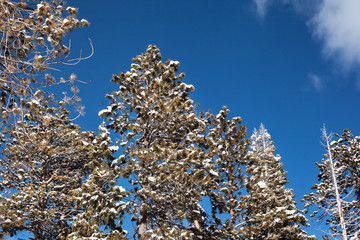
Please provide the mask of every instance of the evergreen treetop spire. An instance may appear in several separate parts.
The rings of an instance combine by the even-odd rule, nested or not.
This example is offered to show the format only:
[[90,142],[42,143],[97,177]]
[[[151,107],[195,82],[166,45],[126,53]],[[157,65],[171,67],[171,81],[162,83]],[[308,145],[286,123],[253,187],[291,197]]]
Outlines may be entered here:
[[270,135],[261,123],[260,130],[254,130],[252,137],[251,150],[248,155],[247,169],[246,171],[248,175],[245,182],[245,186],[249,195],[242,196],[244,213],[243,211],[244,226],[241,231],[246,239],[299,239],[299,240],[311,238],[306,235],[306,232],[301,229],[300,225],[308,226],[307,220],[301,213],[297,207],[294,198],[293,190],[285,188],[287,181],[286,174],[280,162],[280,155],[274,156],[275,148]]

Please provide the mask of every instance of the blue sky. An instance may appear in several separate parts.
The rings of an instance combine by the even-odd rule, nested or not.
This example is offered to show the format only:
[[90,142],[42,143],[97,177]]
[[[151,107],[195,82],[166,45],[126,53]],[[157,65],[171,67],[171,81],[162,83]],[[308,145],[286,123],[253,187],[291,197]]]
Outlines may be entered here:
[[[81,48],[84,54],[88,54],[91,49],[87,38],[92,40],[95,52],[91,58],[71,68],[66,68],[66,72],[75,72],[81,81],[91,81],[91,84],[80,85],[80,95],[86,108],[86,115],[76,120],[85,129],[97,131],[97,127],[101,121],[97,116],[98,111],[106,107],[108,102],[103,96],[118,87],[109,82],[112,74],[130,70],[131,58],[145,51],[148,44],[156,44],[161,50],[164,59],[178,60],[181,64],[180,70],[187,74],[184,81],[194,85],[196,89],[192,95],[193,100],[200,103],[200,110],[212,109],[215,114],[224,105],[228,106],[233,116],[241,116],[251,135],[254,128],[263,123],[271,135],[288,173],[289,187],[293,188],[297,201],[310,192],[310,188],[317,180],[317,169],[314,163],[321,160],[324,149],[320,143],[320,129],[325,123],[329,131],[341,133],[344,128],[352,130],[355,135],[359,134],[359,127],[360,108],[356,106],[360,99],[360,2],[356,0],[182,0],[91,1],[68,1],[69,5],[79,8],[79,17],[87,19],[91,24],[88,28],[78,29],[72,33],[72,51],[75,55]],[[320,237],[320,225],[312,221],[312,226],[307,231]]]

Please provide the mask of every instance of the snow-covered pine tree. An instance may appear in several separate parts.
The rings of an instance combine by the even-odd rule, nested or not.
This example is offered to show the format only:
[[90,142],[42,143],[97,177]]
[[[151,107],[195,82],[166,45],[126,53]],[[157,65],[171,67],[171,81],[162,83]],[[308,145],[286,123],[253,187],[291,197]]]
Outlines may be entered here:
[[183,74],[176,74],[180,62],[168,60],[162,63],[160,50],[151,44],[145,52],[135,58],[130,71],[114,75],[111,81],[120,84],[119,90],[107,95],[110,100],[110,106],[98,114],[102,117],[107,117],[108,125],[119,137],[119,144],[123,153],[119,158],[114,160],[112,164],[119,167],[122,177],[128,180],[132,187],[129,190],[128,213],[133,215],[132,219],[136,224],[135,235],[140,239],[193,239],[203,234],[203,226],[205,222],[205,213],[199,203],[202,198],[202,189],[215,184],[215,180],[210,173],[215,170],[211,161],[205,161],[206,151],[201,147],[205,141],[206,125],[202,119],[196,115],[193,103],[188,94],[195,88],[182,82]]
[[75,63],[84,58],[74,59],[69,59],[70,49],[63,40],[73,29],[82,26],[86,26],[90,23],[83,19],[79,21],[76,16],[79,9],[65,5],[64,1],[58,0],[51,1],[25,0],[7,1],[0,1],[0,70],[0,104],[2,114],[7,114],[7,109],[11,107],[14,100],[19,104],[19,100],[25,95],[34,94],[39,87],[50,86],[60,82],[73,81],[77,78],[73,74],[67,79],[55,79],[47,70],[50,66],[59,63]]
[[306,218],[301,213],[297,207],[294,198],[293,190],[285,187],[287,182],[286,173],[283,169],[280,156],[274,156],[275,148],[270,136],[262,123],[259,130],[255,129],[251,139],[251,150],[248,154],[247,167],[246,171],[248,175],[246,176],[245,184],[248,194],[241,197],[244,211],[242,215],[244,220],[244,225],[241,229],[244,239],[288,239],[297,240],[310,239],[300,225],[308,226]]
[[208,153],[215,162],[216,172],[212,174],[217,176],[218,186],[209,192],[209,195],[212,207],[212,217],[208,231],[210,236],[214,239],[239,239],[239,230],[241,219],[240,215],[241,211],[241,202],[240,198],[244,177],[242,172],[245,162],[245,158],[250,140],[245,139],[246,133],[246,129],[245,125],[241,125],[242,121],[240,117],[235,117],[229,120],[228,115],[230,111],[225,107],[215,116],[210,117],[210,122],[213,127],[209,129],[207,138],[208,142]]
[[344,218],[347,229],[347,233],[350,239],[355,240],[360,238],[360,137],[352,134],[350,130],[346,129],[345,128],[340,140],[340,138],[330,146],[332,153],[334,159],[339,159],[344,169],[343,170],[342,178],[344,178],[343,188],[347,189],[345,192],[349,193],[346,195],[347,200],[343,202],[346,203],[344,214]]
[[305,207],[309,209],[313,205],[318,208],[310,216],[326,220],[326,224],[330,226],[330,232],[324,238],[335,238],[340,236],[344,240],[350,239],[354,240],[360,238],[360,201],[359,197],[360,175],[360,163],[359,159],[360,151],[360,137],[354,137],[349,130],[345,129],[341,137],[336,141],[332,141],[332,134],[328,134],[324,126],[322,131],[326,153],[321,163],[316,163],[320,171],[318,178],[321,183],[313,185],[312,189],[316,191],[305,196],[304,195]]
[[[73,190],[77,209],[78,213],[74,219],[72,227],[72,233],[66,238],[70,240],[81,239],[85,240],[87,239],[92,240],[99,239],[116,240],[127,239],[127,233],[123,230],[122,225],[127,205],[123,200],[128,196],[128,192],[118,185],[115,179],[119,178],[119,167],[111,162],[115,158],[111,155],[119,148],[115,146],[111,146],[111,140],[107,129],[103,124],[99,126],[99,135],[93,140],[94,150],[94,157],[89,164],[92,169],[90,176],[82,185],[81,187]],[[109,231],[104,231],[104,228],[109,229]]]
[[[1,196],[1,211],[7,214],[1,214],[0,225],[3,233],[8,232],[13,234],[21,230],[31,231],[36,239],[53,239],[64,237],[69,231],[69,221],[74,215],[70,193],[73,188],[77,188],[85,177],[90,169],[83,166],[91,156],[90,152],[91,146],[81,146],[82,142],[93,138],[92,133],[88,132],[81,132],[79,126],[73,124],[69,118],[69,113],[65,108],[66,103],[76,103],[79,111],[83,107],[77,104],[81,101],[76,95],[78,89],[73,86],[70,90],[75,94],[71,97],[65,96],[62,102],[54,101],[51,93],[44,93],[44,88],[66,82],[72,83],[77,80],[75,74],[65,74],[63,78],[58,79],[51,75],[50,69],[56,69],[55,64],[63,63],[74,64],[85,58],[81,57],[74,59],[70,58],[70,46],[65,39],[74,28],[90,24],[84,19],[80,20],[76,17],[78,9],[66,5],[64,1],[58,0],[50,1],[28,0],[10,1],[0,1],[0,82],[1,144],[0,169],[2,177],[0,186]],[[69,183],[59,184],[66,181],[67,178]]]
[[20,231],[27,231],[33,233],[33,239],[41,240],[46,239],[64,239],[70,231],[70,222],[76,213],[73,207],[73,199],[71,195],[72,190],[79,187],[88,174],[90,169],[87,164],[92,158],[92,142],[95,134],[87,131],[81,131],[79,125],[73,124],[69,117],[70,113],[65,107],[65,103],[56,101],[51,97],[38,91],[29,101],[22,101],[22,107],[14,107],[13,111],[12,122],[5,124],[1,130],[0,177],[0,208],[2,213],[0,217],[0,227],[3,233],[13,235]]

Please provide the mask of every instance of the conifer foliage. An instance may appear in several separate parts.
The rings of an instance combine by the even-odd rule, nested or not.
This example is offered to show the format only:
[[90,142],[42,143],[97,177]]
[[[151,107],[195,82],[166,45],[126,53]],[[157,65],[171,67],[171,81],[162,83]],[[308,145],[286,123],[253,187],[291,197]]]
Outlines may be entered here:
[[214,189],[210,191],[209,195],[212,207],[212,217],[210,223],[208,236],[212,236],[216,239],[237,239],[240,234],[239,229],[241,225],[241,200],[239,197],[243,188],[244,177],[242,170],[245,164],[245,157],[247,153],[249,142],[245,137],[247,132],[245,125],[242,125],[242,120],[239,116],[228,120],[230,110],[225,107],[215,116],[210,117],[211,127],[207,136],[208,144],[208,150],[209,158],[213,159],[217,172],[212,175],[216,175],[218,185]]
[[203,147],[205,140],[206,125],[202,118],[196,115],[193,103],[189,96],[190,92],[194,90],[193,86],[181,82],[184,74],[176,74],[180,62],[168,60],[162,63],[160,51],[156,46],[150,45],[145,53],[134,58],[130,71],[114,75],[111,81],[120,85],[119,90],[107,95],[111,105],[99,112],[99,116],[107,118],[108,126],[118,137],[118,145],[123,153],[111,162],[110,167],[116,169],[115,180],[120,175],[130,183],[126,212],[131,215],[136,227],[134,234],[140,239],[168,239],[182,236],[182,239],[191,239],[195,236],[201,236],[205,222],[205,213],[199,203],[202,198],[202,189],[216,184],[212,174],[214,167],[211,161],[205,161],[206,153]]
[[245,183],[248,194],[241,197],[244,211],[243,212],[244,225],[241,230],[245,239],[308,239],[306,232],[301,229],[300,225],[307,226],[307,219],[301,213],[297,207],[294,198],[293,190],[285,187],[287,182],[286,173],[283,169],[280,156],[274,156],[275,148],[274,144],[271,140],[271,136],[262,124],[259,130],[255,130],[250,140],[252,140],[247,162],[247,175]]
[[81,131],[80,127],[72,122],[70,113],[67,109],[69,103],[77,103],[81,101],[76,95],[78,90],[74,85],[70,90],[75,94],[71,97],[65,96],[62,101],[49,91],[45,92],[43,88],[67,82],[73,82],[77,79],[74,74],[69,75],[63,74],[64,78],[57,79],[51,75],[50,70],[60,70],[51,65],[59,63],[76,63],[84,58],[70,59],[70,45],[63,39],[75,28],[88,25],[87,20],[78,20],[76,16],[78,11],[76,8],[67,6],[64,1],[58,0],[51,1],[25,0],[14,1],[0,0],[0,111],[1,115],[0,124],[1,129],[0,162],[0,223],[1,235],[7,234],[12,235],[24,230],[32,233],[34,239],[64,239],[71,232],[71,222],[77,211],[73,208],[74,204],[72,194],[74,189],[79,187],[86,178],[91,169],[88,164],[93,157],[93,145],[94,133],[87,131]]
[[[78,10],[73,7],[69,7],[65,5],[64,1],[58,0],[50,1],[24,0],[16,1],[0,0],[0,7],[0,103],[5,110],[10,106],[13,101],[18,101],[21,97],[36,92],[32,91],[40,86],[47,86],[57,84],[61,82],[71,81],[75,81],[75,75],[71,75],[66,79],[57,80],[47,71],[51,65],[59,63],[74,63],[82,58],[69,60],[70,50],[70,45],[63,41],[64,37],[76,27],[85,26],[90,24],[85,20],[78,20],[76,17]],[[37,74],[45,73],[41,75]]]
[[0,216],[0,227],[2,231],[11,235],[23,230],[31,232],[36,240],[49,239],[64,239],[70,231],[69,221],[77,214],[73,207],[71,190],[77,188],[88,174],[90,169],[86,163],[92,159],[92,142],[94,137],[93,133],[87,131],[82,132],[79,126],[72,123],[69,118],[70,112],[66,110],[64,102],[58,102],[38,91],[30,101],[24,101],[13,116],[14,122],[3,126],[1,131],[0,182],[0,209],[5,209]]
[[320,183],[316,184],[311,188],[316,191],[304,196],[305,207],[309,209],[311,205],[317,208],[312,212],[312,216],[321,219],[325,219],[326,224],[330,226],[330,232],[324,237],[329,238],[335,238],[341,236],[342,240],[351,239],[359,239],[360,235],[360,201],[359,197],[360,175],[360,164],[359,160],[360,150],[360,136],[354,137],[349,130],[345,129],[342,135],[336,140],[332,141],[332,134],[327,134],[325,127],[322,130],[326,153],[321,163],[317,163],[320,172],[318,176]]
[[[127,205],[123,200],[129,195],[123,188],[116,183],[115,179],[119,178],[119,168],[114,164],[110,164],[113,159],[112,154],[115,151],[114,146],[110,146],[111,142],[108,131],[102,124],[99,128],[99,135],[94,139],[92,143],[94,147],[93,149],[94,157],[89,164],[92,170],[88,179],[78,188],[72,191],[75,198],[76,208],[78,213],[74,219],[72,228],[72,232],[67,239],[100,239],[117,240],[126,239],[126,232],[122,227],[123,219]],[[109,230],[105,232],[104,229]]]

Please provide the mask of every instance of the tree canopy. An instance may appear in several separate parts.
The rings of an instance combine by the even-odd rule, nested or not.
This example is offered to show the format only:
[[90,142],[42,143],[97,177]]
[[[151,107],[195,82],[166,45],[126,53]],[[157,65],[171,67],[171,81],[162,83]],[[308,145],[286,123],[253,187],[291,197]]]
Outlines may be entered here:
[[[110,104],[97,115],[104,121],[98,126],[98,133],[83,129],[72,116],[73,104],[80,107],[79,89],[72,84],[77,80],[75,74],[67,74],[67,69],[59,68],[59,63],[72,65],[88,57],[70,58],[71,42],[67,35],[76,28],[89,25],[88,21],[77,19],[78,9],[68,6],[61,0],[48,1],[26,0],[13,1],[0,0],[0,228],[0,237],[14,236],[23,231],[29,233],[29,238],[37,240],[64,239],[232,239],[315,239],[306,233],[307,219],[294,200],[294,190],[287,187],[288,180],[279,154],[275,153],[275,145],[263,124],[248,138],[247,129],[241,117],[232,115],[226,105],[216,114],[203,110],[191,99],[195,86],[185,83],[185,73],[179,72],[180,62],[173,60],[164,60],[157,45],[149,45],[145,52],[133,58],[129,70],[114,74],[110,81],[117,87],[105,96]],[[346,129],[334,142],[323,128],[326,153],[322,161],[317,164],[319,171],[319,182],[313,186],[314,192],[304,196],[306,210],[314,210],[310,216],[325,220],[330,232],[324,238],[358,239],[360,235],[359,223],[360,209],[359,138]],[[48,86],[56,86],[73,92],[71,96],[60,96]]]

